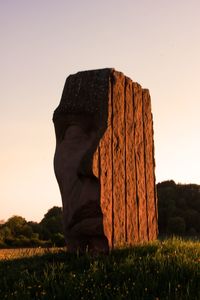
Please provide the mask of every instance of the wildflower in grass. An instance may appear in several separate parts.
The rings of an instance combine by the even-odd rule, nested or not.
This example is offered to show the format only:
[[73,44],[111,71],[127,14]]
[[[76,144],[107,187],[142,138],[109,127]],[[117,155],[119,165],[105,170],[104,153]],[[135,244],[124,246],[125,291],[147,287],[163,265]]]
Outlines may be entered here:
[[42,291],[41,294],[44,295],[46,294],[46,291]]

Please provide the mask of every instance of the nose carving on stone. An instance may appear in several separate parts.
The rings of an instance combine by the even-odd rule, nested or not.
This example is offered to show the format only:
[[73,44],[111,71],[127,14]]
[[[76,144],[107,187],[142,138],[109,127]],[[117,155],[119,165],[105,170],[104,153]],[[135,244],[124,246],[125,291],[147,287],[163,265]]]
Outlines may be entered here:
[[[57,143],[54,160],[54,167],[56,176],[59,184],[63,202],[64,216],[64,231],[68,249],[73,252],[78,250],[83,252],[87,249],[92,252],[95,250],[90,247],[94,244],[93,239],[98,240],[101,247],[97,250],[100,252],[108,252],[108,243],[103,230],[103,217],[100,202],[100,182],[94,175],[92,172],[92,159],[87,161],[87,155],[90,155],[90,151],[94,147],[96,136],[93,123],[93,119],[86,115],[84,120],[80,115],[77,115],[72,118],[69,121],[62,139],[59,143]],[[89,128],[86,123],[90,123]]]

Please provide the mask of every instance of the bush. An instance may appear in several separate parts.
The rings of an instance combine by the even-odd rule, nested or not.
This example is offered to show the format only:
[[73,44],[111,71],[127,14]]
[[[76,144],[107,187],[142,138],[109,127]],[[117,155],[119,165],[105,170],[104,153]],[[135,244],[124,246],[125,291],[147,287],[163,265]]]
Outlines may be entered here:
[[7,246],[3,241],[0,241],[0,249],[4,249],[8,247]]
[[188,236],[197,236],[197,232],[194,228],[190,228],[187,233]]
[[52,243],[56,246],[58,247],[62,247],[65,246],[65,242],[64,235],[60,233],[55,233],[57,234],[53,234],[51,238]]
[[8,237],[7,239],[6,237],[4,241],[5,243],[8,247],[13,247],[14,245],[15,239],[12,237]]
[[13,246],[18,247],[30,247],[31,245],[31,240],[26,237],[22,235],[20,236],[14,240],[13,245]]

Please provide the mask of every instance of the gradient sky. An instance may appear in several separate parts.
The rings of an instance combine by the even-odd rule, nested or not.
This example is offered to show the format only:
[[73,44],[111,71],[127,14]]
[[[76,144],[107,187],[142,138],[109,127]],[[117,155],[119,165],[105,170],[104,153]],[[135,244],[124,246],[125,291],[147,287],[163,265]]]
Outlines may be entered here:
[[200,0],[139,0],[95,0],[0,0],[0,35],[1,39],[0,56],[0,99],[1,103],[0,118],[1,153],[0,158],[0,218],[5,220],[15,214],[23,216],[28,220],[40,221],[49,208],[55,205],[61,206],[61,198],[53,170],[53,158],[55,147],[55,140],[53,124],[51,120],[53,111],[59,103],[65,80],[68,75],[81,70],[110,67],[117,69],[150,90],[154,120],[156,160],[156,174],[157,182],[170,179],[183,183],[200,183],[200,141],[199,137],[200,127],[200,90],[199,86],[200,74]]

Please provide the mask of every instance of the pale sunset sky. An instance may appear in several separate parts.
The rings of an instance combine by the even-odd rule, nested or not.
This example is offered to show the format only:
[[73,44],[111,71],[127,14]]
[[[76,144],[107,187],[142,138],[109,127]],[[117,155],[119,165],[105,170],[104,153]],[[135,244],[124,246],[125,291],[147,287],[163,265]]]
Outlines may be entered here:
[[200,183],[200,85],[200,0],[194,0],[91,0],[0,0],[0,35],[1,39],[0,56],[0,118],[1,122],[0,131],[1,144],[0,167],[0,219],[6,220],[13,215],[20,215],[29,220],[40,221],[49,208],[55,205],[61,207],[61,199],[53,168],[53,159],[55,147],[55,139],[52,115],[59,102],[66,77],[81,70],[112,67],[128,76],[150,90],[154,123],[154,129],[157,182],[170,179],[180,183]]

